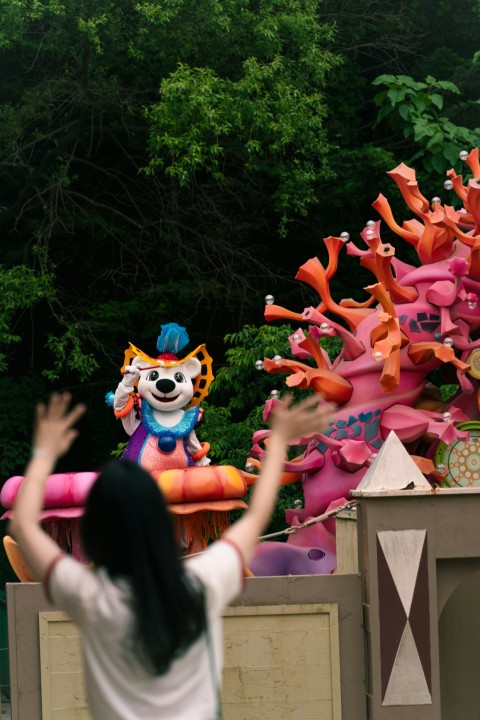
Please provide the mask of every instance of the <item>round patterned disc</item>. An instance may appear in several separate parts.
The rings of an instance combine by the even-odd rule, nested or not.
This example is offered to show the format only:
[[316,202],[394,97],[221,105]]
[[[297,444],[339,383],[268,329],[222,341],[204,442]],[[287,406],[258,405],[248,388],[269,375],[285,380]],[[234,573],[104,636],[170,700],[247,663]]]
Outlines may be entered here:
[[471,366],[469,371],[468,371],[470,375],[477,379],[480,379],[480,347],[472,351],[467,361]]
[[469,439],[465,440],[458,439],[447,446],[444,442],[440,442],[435,453],[435,461],[437,465],[443,464],[448,474],[445,481],[452,487],[467,487],[480,486],[480,422],[476,421],[461,423],[457,425],[458,429],[469,432]]

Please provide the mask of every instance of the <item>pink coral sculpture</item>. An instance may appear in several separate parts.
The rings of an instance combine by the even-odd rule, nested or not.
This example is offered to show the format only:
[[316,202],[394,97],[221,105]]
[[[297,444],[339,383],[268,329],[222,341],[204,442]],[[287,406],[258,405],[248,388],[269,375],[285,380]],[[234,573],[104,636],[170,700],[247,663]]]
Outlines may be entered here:
[[[357,486],[391,430],[398,434],[432,485],[449,479],[444,467],[435,465],[434,455],[439,443],[449,444],[468,439],[469,433],[458,428],[458,423],[478,418],[478,391],[480,338],[474,339],[480,328],[480,168],[478,148],[471,151],[466,161],[474,177],[466,182],[451,169],[447,174],[463,207],[457,209],[434,198],[431,204],[419,191],[414,170],[402,164],[389,173],[415,217],[398,225],[386,198],[381,194],[372,205],[392,232],[415,248],[420,263],[418,267],[396,259],[394,246],[381,240],[380,222],[369,221],[360,234],[365,250],[350,241],[347,233],[325,239],[329,263],[325,269],[318,258],[309,259],[295,276],[317,290],[321,303],[298,314],[271,303],[265,307],[267,321],[280,319],[308,323],[308,328],[298,328],[290,339],[293,359],[263,360],[267,373],[285,373],[287,387],[308,388],[338,405],[335,419],[328,431],[307,445],[302,455],[285,465],[290,480],[302,478],[304,508],[286,511],[287,523],[297,525],[326,511],[329,506]],[[250,567],[255,574],[267,574],[281,567],[283,574],[329,572],[334,568],[334,520],[323,525],[312,526],[290,536],[287,543],[263,543]],[[371,271],[377,282],[365,288],[368,297],[362,303],[347,298],[338,303],[331,296],[329,282],[337,270],[341,251],[358,258],[361,265]],[[447,363],[455,369],[460,390],[450,402],[442,404],[439,393],[428,384],[429,373]],[[332,364],[318,343],[322,337],[340,336],[344,347]],[[255,433],[252,453],[261,461],[265,431]]]

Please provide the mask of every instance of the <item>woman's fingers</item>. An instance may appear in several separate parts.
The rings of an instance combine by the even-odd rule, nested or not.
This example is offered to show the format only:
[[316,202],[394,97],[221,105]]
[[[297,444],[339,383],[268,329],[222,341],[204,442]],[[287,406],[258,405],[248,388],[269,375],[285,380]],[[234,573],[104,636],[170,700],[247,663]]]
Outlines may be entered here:
[[50,421],[57,420],[63,420],[68,427],[72,425],[86,412],[86,406],[80,403],[76,405],[69,411],[68,410],[71,400],[71,393],[66,391],[61,393],[52,393],[49,399],[47,407],[41,403],[37,407],[37,419],[46,419]]
[[86,411],[86,405],[79,403],[73,407],[71,411],[66,415],[65,419],[67,426],[71,426],[75,424],[78,420]]
[[45,418],[46,414],[46,407],[44,403],[38,403],[36,406],[35,411],[36,419],[37,423]]
[[61,431],[65,431],[72,427],[86,411],[86,406],[81,403],[76,404],[71,410],[68,409],[71,401],[71,394],[68,392],[52,393],[46,405],[42,403],[37,404],[36,409],[36,420],[37,424],[48,425],[53,430],[54,425]]

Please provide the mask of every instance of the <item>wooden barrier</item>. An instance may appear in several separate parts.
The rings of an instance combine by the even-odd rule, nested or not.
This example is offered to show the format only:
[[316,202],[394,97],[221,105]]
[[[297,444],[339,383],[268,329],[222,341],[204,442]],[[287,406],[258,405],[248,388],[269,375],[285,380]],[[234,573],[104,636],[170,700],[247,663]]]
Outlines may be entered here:
[[[359,575],[249,578],[244,593],[224,614],[225,664],[222,703],[225,720],[343,720],[365,720],[365,698],[361,588]],[[12,720],[90,720],[84,688],[80,633],[64,613],[57,612],[47,603],[41,584],[7,584],[12,702]]]

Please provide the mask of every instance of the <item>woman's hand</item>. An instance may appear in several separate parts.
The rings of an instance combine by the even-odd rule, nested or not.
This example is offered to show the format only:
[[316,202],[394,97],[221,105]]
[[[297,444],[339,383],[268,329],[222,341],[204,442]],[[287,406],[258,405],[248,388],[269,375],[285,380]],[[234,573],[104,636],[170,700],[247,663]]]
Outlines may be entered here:
[[245,563],[248,563],[253,554],[257,539],[269,521],[277,495],[288,442],[302,438],[306,439],[312,435],[325,431],[334,417],[335,405],[322,401],[317,394],[293,406],[291,396],[287,395],[283,400],[276,402],[270,416],[271,424],[271,431],[265,456],[262,460],[262,468],[251,497],[249,508],[242,518],[227,530],[224,537],[233,542],[240,550]]
[[44,487],[55,460],[67,452],[78,433],[73,427],[86,410],[85,406],[79,403],[69,410],[71,396],[68,392],[52,394],[47,404],[39,403],[36,408],[36,416],[33,436],[32,457],[26,468],[24,480],[21,484],[15,501],[13,518],[10,524],[10,530],[13,534],[31,571],[38,580],[43,580],[52,564],[61,552],[58,546],[44,531],[39,525],[44,498]]
[[67,392],[61,393],[52,393],[47,404],[39,403],[36,407],[36,417],[33,435],[32,448],[33,455],[45,455],[55,460],[66,453],[79,433],[73,427],[86,410],[85,404],[77,404],[70,410],[68,409],[71,401],[71,395]]
[[308,398],[292,407],[292,395],[287,395],[276,403],[270,418],[272,433],[279,435],[287,442],[317,433],[321,433],[327,429],[333,418],[336,407],[333,403],[325,403],[316,395]]

